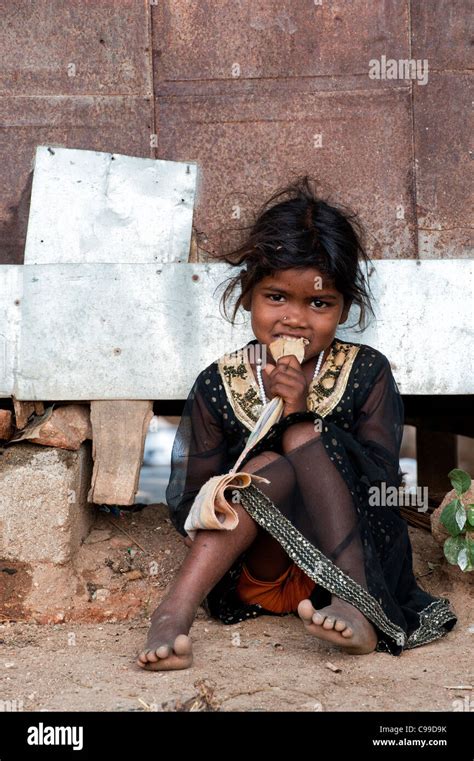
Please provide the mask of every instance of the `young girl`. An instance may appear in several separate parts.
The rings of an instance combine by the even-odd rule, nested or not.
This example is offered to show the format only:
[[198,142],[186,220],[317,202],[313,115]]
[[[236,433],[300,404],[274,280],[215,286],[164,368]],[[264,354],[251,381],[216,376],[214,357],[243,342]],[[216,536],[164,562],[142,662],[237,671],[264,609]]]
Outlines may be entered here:
[[[397,654],[444,636],[457,622],[446,598],[435,598],[417,585],[412,568],[412,552],[407,526],[397,507],[384,505],[382,485],[399,487],[402,481],[399,459],[404,419],[403,404],[387,358],[379,350],[335,337],[338,326],[346,321],[352,302],[359,306],[361,327],[371,306],[359,261],[370,262],[361,242],[361,228],[352,216],[316,196],[306,176],[270,199],[259,215],[248,240],[237,252],[237,262],[226,256],[218,257],[232,264],[245,265],[224,292],[224,305],[237,285],[241,288],[232,319],[241,305],[250,314],[254,339],[240,349],[215,360],[197,376],[185,405],[172,450],[172,471],[166,495],[172,521],[190,550],[165,597],[153,615],[147,643],[137,661],[141,667],[153,670],[187,668],[193,663],[189,633],[199,605],[211,616],[229,625],[257,615],[299,615],[305,632],[355,655],[379,651]],[[261,475],[270,483],[254,482],[247,488],[227,490],[226,495],[240,520],[234,530],[198,530],[192,542],[183,527],[197,492],[211,476],[228,473],[241,453],[265,402],[277,395],[285,402],[281,418],[245,457],[238,470]],[[275,361],[268,347],[279,335],[307,338],[302,365],[293,354]]]

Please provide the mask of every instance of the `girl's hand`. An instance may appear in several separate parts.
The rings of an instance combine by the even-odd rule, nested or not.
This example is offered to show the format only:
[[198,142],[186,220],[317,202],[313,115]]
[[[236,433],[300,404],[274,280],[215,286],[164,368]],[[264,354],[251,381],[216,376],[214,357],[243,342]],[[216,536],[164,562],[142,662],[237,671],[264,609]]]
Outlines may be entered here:
[[184,537],[182,537],[184,543],[187,547],[191,547],[193,542],[191,538],[188,536]]
[[282,418],[294,412],[305,411],[307,410],[306,402],[308,393],[308,385],[306,379],[299,363],[295,355],[286,355],[277,360],[276,365],[266,364],[263,370],[266,376],[268,389],[267,395],[271,398],[275,396],[280,396],[284,402]]

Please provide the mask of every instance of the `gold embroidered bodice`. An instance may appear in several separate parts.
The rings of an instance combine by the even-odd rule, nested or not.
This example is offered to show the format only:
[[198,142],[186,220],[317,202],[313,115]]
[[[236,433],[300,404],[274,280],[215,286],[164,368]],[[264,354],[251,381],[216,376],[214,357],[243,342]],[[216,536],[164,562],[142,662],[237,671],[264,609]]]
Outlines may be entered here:
[[[248,343],[245,347],[224,355],[217,360],[218,369],[229,401],[237,418],[251,431],[254,427],[263,406],[260,398],[258,386],[249,359],[249,351],[252,345]],[[334,338],[328,355],[317,378],[310,383],[307,398],[307,410],[318,412],[323,417],[329,414],[339,402],[345,390],[350,372],[361,346],[356,344],[343,342]]]

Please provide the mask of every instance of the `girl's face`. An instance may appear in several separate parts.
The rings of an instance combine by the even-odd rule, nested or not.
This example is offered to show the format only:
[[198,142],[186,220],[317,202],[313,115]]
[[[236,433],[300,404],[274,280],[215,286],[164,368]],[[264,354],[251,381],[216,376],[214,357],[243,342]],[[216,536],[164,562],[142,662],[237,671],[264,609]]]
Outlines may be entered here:
[[309,344],[305,346],[305,362],[330,346],[338,326],[346,321],[351,304],[344,305],[343,296],[319,270],[312,268],[282,270],[264,278],[255,285],[250,296],[243,305],[246,310],[251,312],[251,324],[256,339],[267,346],[280,335],[303,336],[309,340]]

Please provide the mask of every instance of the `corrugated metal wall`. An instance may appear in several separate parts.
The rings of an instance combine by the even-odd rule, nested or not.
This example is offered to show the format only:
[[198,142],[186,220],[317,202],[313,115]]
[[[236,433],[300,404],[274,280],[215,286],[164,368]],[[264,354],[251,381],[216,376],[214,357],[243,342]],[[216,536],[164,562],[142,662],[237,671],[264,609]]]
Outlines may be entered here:
[[[253,210],[274,190],[296,173],[308,172],[320,179],[334,199],[353,206],[370,232],[369,251],[375,257],[428,258],[470,257],[469,234],[472,197],[468,132],[471,101],[469,74],[472,69],[468,0],[262,0],[82,0],[2,0],[1,7],[0,162],[0,263],[22,263],[27,222],[33,157],[36,144],[52,144],[147,157],[197,162],[200,168],[194,225],[195,237],[191,258],[198,261],[236,238],[235,228],[251,222]],[[370,60],[382,61],[386,59],[428,61],[428,83],[408,78],[370,79]]]

